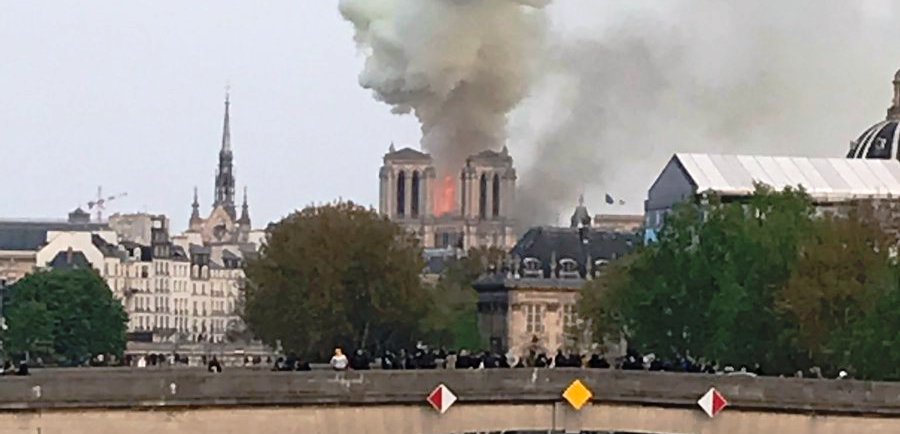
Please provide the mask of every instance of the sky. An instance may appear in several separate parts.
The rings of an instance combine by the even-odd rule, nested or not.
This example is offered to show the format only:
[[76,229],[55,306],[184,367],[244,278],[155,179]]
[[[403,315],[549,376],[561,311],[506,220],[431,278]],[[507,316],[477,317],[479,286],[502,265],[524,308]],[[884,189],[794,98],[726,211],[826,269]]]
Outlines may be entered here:
[[[262,226],[306,205],[343,198],[367,205],[378,203],[378,168],[389,144],[416,146],[420,130],[413,116],[395,116],[358,83],[364,60],[353,43],[353,28],[338,12],[336,0],[191,0],[110,0],[45,2],[0,0],[0,165],[5,176],[0,188],[0,218],[64,218],[67,212],[95,198],[97,185],[107,194],[128,193],[111,204],[107,213],[144,211],[169,215],[176,230],[186,227],[194,186],[199,188],[202,210],[209,211],[221,134],[225,87],[231,86],[232,139],[239,190],[247,186],[254,226]],[[598,134],[594,153],[577,146],[560,154],[612,162],[622,152],[630,155],[624,164],[585,166],[578,186],[560,198],[567,210],[581,191],[595,199],[610,191],[628,198],[628,212],[636,212],[653,175],[682,144],[690,150],[775,151],[841,156],[851,138],[882,117],[890,98],[890,78],[900,64],[895,11],[889,0],[862,0],[852,17],[828,9],[827,21],[803,8],[761,10],[760,26],[734,25],[748,30],[733,37],[738,43],[771,31],[788,41],[774,58],[765,44],[749,44],[748,52],[762,45],[762,62],[773,62],[776,96],[784,89],[798,89],[791,104],[774,99],[750,109],[784,115],[777,119],[752,113],[727,119],[734,130],[751,136],[746,145],[712,146],[709,141],[741,142],[721,135],[688,134],[721,110],[722,101],[688,109],[683,128],[670,125],[672,113],[682,113],[682,104],[712,93],[666,90],[664,98],[634,107],[624,102],[621,110],[648,110],[648,116],[615,116],[614,134]],[[696,33],[703,15],[730,16],[711,0],[559,0],[548,8],[550,51],[564,52],[567,47],[616,46],[633,37],[650,46],[649,53],[664,51],[661,41],[682,38],[685,64],[666,80],[685,90],[721,69],[738,78],[753,70],[731,60],[748,47],[728,45],[731,29],[714,25],[706,35]],[[559,105],[568,104],[549,79],[535,85],[532,97],[510,116],[510,151],[518,162],[520,183],[527,183],[530,169],[545,157],[536,138],[559,125]],[[605,50],[589,62],[571,62],[572,74],[587,78],[599,68],[610,81],[590,83],[590,87],[641,91],[644,82],[629,82],[631,76],[606,72]],[[668,130],[680,137],[671,145],[655,147],[650,157],[628,150],[629,135],[649,129]],[[758,80],[744,88],[724,79],[719,87],[730,109],[746,103],[737,97],[753,98]],[[840,41],[829,39],[829,26],[861,30]],[[806,43],[821,39],[834,45],[808,53]],[[603,105],[604,125],[609,126],[617,104]],[[825,35],[800,34],[821,22]],[[654,25],[648,37],[634,30],[645,23]],[[587,110],[572,118],[589,125],[591,113]],[[604,101],[615,101],[629,94],[600,94]],[[793,147],[798,137],[810,137],[812,142]],[[804,110],[809,116],[791,116],[791,110]],[[788,17],[771,25],[768,17]],[[815,79],[803,78],[817,70]]]

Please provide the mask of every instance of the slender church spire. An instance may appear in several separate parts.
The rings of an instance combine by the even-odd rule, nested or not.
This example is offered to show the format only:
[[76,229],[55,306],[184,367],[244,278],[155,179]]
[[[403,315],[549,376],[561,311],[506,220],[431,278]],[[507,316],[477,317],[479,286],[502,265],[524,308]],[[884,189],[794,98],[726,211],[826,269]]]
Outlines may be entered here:
[[224,207],[233,220],[236,218],[235,202],[235,188],[236,184],[233,167],[233,154],[231,145],[230,124],[230,92],[226,91],[224,120],[223,127],[222,145],[219,155],[219,160],[215,183],[215,199],[213,205],[214,208],[220,206]]
[[193,194],[192,211],[188,227],[192,229],[203,222],[200,216],[198,195],[198,191],[195,185]]
[[249,214],[249,208],[247,196],[247,188],[245,185],[243,193],[243,199],[242,210],[240,218],[238,221],[241,225],[248,227],[250,226],[251,222]]
[[230,120],[230,91],[227,87],[226,91],[225,108],[224,122],[222,142],[222,152],[231,152]]

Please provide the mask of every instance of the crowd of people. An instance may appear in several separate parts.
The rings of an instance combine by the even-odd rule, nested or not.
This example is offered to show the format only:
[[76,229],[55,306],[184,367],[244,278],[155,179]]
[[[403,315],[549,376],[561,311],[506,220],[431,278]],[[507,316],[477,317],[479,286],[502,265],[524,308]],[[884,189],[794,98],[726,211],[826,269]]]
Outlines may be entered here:
[[[341,348],[336,348],[328,365],[335,371],[380,369],[387,370],[468,369],[531,368],[582,368],[661,371],[696,373],[744,373],[750,375],[757,375],[762,373],[758,365],[751,369],[744,367],[738,370],[728,367],[723,368],[707,363],[699,363],[686,358],[674,362],[657,359],[653,354],[642,355],[632,350],[628,351],[625,356],[610,360],[598,353],[586,354],[558,351],[553,357],[541,352],[530,351],[524,357],[487,351],[470,352],[464,349],[457,351],[447,351],[443,349],[429,349],[423,346],[419,346],[413,351],[400,350],[396,352],[388,350],[374,357],[361,348],[347,356]],[[276,360],[273,370],[284,371],[311,371],[309,362],[293,356]]]

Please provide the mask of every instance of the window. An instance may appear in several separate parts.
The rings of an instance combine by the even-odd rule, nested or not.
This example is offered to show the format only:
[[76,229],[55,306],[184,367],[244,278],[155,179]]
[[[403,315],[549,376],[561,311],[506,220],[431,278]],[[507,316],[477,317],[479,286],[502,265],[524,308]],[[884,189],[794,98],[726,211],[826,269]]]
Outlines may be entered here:
[[479,201],[479,215],[481,219],[485,219],[487,215],[487,188],[488,188],[486,175],[482,174],[480,181],[480,186],[479,190],[480,194]]
[[493,180],[492,203],[492,213],[494,217],[499,216],[500,210],[500,180],[498,174],[494,174]]
[[417,218],[419,214],[419,205],[420,185],[420,179],[418,171],[414,171],[412,176],[411,195],[411,207],[410,216],[413,218]]
[[542,305],[532,304],[526,304],[524,307],[526,318],[526,332],[531,333],[540,333],[544,332],[543,318],[544,308]]
[[560,270],[559,277],[566,278],[575,278],[579,277],[578,263],[574,260],[570,258],[564,258],[559,261]]
[[524,270],[523,275],[526,277],[539,277],[542,273],[541,266],[541,262],[538,258],[529,257],[524,259],[523,264]]
[[397,182],[396,195],[397,203],[396,214],[399,216],[404,216],[405,212],[405,201],[406,185],[405,187],[406,177],[404,171],[400,171],[397,178]]

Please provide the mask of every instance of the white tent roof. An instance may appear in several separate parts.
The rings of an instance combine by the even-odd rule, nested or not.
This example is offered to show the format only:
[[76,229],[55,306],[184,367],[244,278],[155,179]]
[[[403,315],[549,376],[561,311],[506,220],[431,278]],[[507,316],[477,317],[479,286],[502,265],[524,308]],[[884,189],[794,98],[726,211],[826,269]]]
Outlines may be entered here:
[[674,156],[697,187],[697,192],[713,191],[723,195],[749,195],[755,190],[754,182],[766,184],[778,190],[788,187],[802,186],[815,201],[828,202],[867,197],[900,197],[900,161],[893,159],[859,159],[791,157],[711,154],[678,153]]

